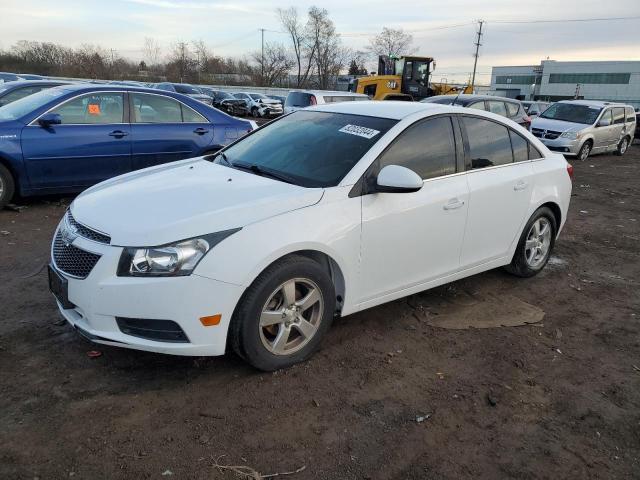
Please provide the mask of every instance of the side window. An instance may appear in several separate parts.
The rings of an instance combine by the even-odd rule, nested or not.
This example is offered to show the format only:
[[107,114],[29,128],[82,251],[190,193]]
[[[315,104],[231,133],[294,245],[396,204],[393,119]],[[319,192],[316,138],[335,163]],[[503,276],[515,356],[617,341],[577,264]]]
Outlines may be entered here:
[[485,102],[484,101],[480,101],[469,105],[468,108],[476,109],[484,111],[486,111],[485,104]]
[[517,162],[525,161],[529,160],[529,142],[521,136],[511,130],[509,130],[514,161]]
[[181,104],[177,101],[171,98],[165,96],[135,93],[131,93],[134,116],[133,121],[137,123],[182,123],[182,115]]
[[636,121],[636,116],[634,111],[633,108],[629,107],[626,107],[626,121],[628,122],[632,122]]
[[380,168],[391,164],[403,166],[409,168],[425,179],[433,178],[454,173],[456,169],[456,155],[454,135],[450,117],[440,117],[422,121],[407,128],[380,157],[379,162]]
[[612,110],[608,109],[603,112],[603,113],[598,123],[603,122],[603,123],[608,122],[608,125],[611,125],[613,123]]
[[613,108],[613,123],[616,124],[621,124],[625,123],[625,112],[623,107],[617,107]]
[[498,101],[488,101],[487,104],[488,102],[489,111],[496,114],[507,117],[507,113],[506,108],[504,102]]
[[377,84],[372,84],[364,87],[363,92],[366,96],[367,95],[372,98],[375,97]]
[[188,123],[208,123],[208,120],[203,116],[191,108],[183,104],[181,104],[183,122]]
[[538,149],[531,144],[529,142],[529,160],[541,159],[543,156]]
[[512,163],[513,158],[508,130],[506,127],[494,122],[487,120],[464,116],[462,119],[467,135],[469,146],[469,155],[471,159],[471,168],[476,169],[507,164]]
[[518,104],[509,102],[505,102],[506,107],[508,116],[509,118],[513,118],[514,117],[518,114],[520,106]]
[[90,94],[75,98],[55,108],[52,112],[60,115],[63,124],[105,124],[122,123],[124,119],[123,93],[106,93],[96,92]]

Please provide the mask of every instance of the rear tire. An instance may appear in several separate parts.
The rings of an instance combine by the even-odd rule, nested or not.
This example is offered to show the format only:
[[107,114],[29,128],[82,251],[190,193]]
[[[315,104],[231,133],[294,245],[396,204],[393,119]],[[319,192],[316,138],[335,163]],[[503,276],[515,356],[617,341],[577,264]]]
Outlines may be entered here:
[[592,141],[590,140],[586,140],[580,149],[577,155],[578,159],[584,161],[587,159],[591,152],[592,148]]
[[259,112],[257,107],[253,107],[251,110],[251,115],[255,118],[259,118],[260,116]]
[[14,196],[15,190],[15,182],[13,177],[11,173],[4,165],[0,164],[0,210],[6,206],[10,202]]
[[328,272],[317,262],[303,256],[291,255],[273,264],[260,274],[242,296],[232,318],[229,333],[229,343],[236,353],[257,369],[265,371],[272,371],[287,367],[306,360],[314,353],[331,324],[335,310],[335,290]]
[[541,207],[533,214],[525,226],[522,233],[511,263],[505,267],[505,270],[514,275],[525,278],[534,276],[540,272],[546,265],[553,249],[557,232],[557,226],[556,219],[552,211],[547,207]]
[[620,142],[618,145],[617,149],[615,152],[616,155],[621,156],[625,154],[628,149],[629,145],[629,137],[624,137]]

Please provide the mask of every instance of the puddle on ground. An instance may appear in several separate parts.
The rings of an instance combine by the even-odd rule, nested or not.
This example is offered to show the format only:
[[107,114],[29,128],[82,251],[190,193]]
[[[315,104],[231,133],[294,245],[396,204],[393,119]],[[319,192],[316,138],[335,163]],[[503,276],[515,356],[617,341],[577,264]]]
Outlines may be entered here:
[[443,295],[436,292],[426,292],[414,297],[418,304],[415,309],[417,316],[421,317],[424,322],[434,327],[450,329],[491,328],[519,326],[540,323],[543,319],[545,314],[543,310],[523,301],[513,295],[495,295],[491,294],[462,292],[458,291],[454,293],[448,292]]

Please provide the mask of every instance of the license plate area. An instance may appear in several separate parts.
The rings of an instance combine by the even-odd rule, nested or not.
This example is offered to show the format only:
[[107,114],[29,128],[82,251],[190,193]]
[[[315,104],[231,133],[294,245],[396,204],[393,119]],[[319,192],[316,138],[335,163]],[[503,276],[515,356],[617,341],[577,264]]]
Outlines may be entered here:
[[68,280],[61,275],[50,265],[48,265],[48,277],[49,289],[54,296],[60,303],[64,309],[70,309],[75,308],[75,305],[68,300]]

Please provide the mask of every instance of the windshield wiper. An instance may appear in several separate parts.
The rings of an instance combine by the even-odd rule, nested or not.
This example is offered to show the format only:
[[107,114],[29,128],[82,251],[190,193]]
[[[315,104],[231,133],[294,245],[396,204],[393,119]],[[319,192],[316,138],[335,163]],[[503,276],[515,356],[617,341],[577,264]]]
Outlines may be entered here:
[[291,177],[285,174],[269,169],[260,166],[255,164],[249,164],[242,162],[237,162],[237,161],[230,165],[234,168],[245,170],[251,172],[260,176],[267,177],[281,181],[287,183],[297,185],[296,181]]

